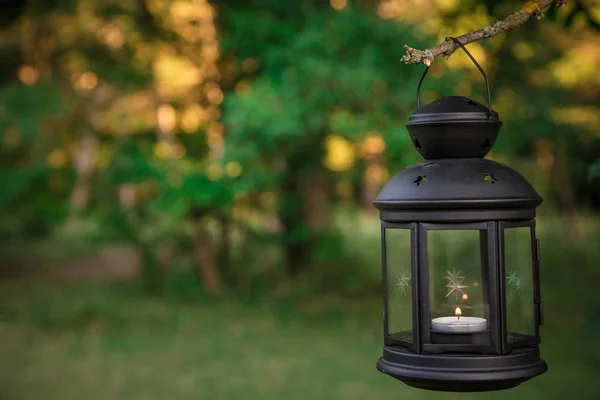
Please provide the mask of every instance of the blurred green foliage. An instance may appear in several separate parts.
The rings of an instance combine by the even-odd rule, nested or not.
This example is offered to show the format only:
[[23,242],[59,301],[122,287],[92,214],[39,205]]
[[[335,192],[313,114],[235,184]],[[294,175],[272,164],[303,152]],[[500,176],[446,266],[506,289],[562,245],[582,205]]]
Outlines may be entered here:
[[[423,49],[448,34],[476,28],[512,11],[518,2],[469,1],[469,10],[456,2],[430,1],[427,7],[417,2],[378,1],[306,0],[285,4],[274,0],[236,1],[148,1],[134,3],[53,1],[40,6],[7,2],[0,52],[12,61],[2,69],[0,95],[1,163],[0,235],[8,243],[70,234],[83,235],[98,243],[128,242],[142,254],[145,286],[161,291],[178,261],[195,271],[205,290],[274,288],[276,281],[310,279],[318,288],[339,290],[337,283],[351,246],[344,242],[343,228],[333,216],[372,213],[371,201],[391,173],[420,159],[403,126],[415,106],[415,86],[423,68],[398,64],[405,43]],[[552,8],[544,20],[527,24],[520,31],[469,46],[488,71],[492,82],[493,104],[506,124],[491,157],[518,166],[546,198],[547,210],[558,210],[565,218],[566,230],[576,239],[582,235],[575,209],[599,207],[598,168],[600,145],[597,116],[600,85],[592,68],[598,61],[597,7],[576,3],[558,11]],[[447,61],[437,59],[423,87],[424,103],[442,95],[461,94],[483,101],[481,78],[465,55],[458,52]],[[341,284],[351,294],[371,289],[362,279]]]

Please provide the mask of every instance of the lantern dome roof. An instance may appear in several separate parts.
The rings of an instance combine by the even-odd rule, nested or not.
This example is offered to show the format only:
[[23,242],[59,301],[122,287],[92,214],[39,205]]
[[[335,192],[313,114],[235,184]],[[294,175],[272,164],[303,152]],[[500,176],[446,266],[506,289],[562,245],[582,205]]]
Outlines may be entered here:
[[418,110],[409,116],[409,121],[406,127],[416,150],[426,159],[457,158],[483,158],[490,150],[495,142],[502,124],[496,111],[468,98],[460,96],[449,96],[440,98]]
[[481,158],[472,158],[458,159],[454,158],[429,160],[410,166],[399,172],[386,184],[374,202],[375,207],[382,211],[382,220],[399,221],[435,220],[439,221],[447,219],[452,220],[526,219],[535,217],[535,208],[543,202],[540,196],[526,179],[513,169],[500,163]]

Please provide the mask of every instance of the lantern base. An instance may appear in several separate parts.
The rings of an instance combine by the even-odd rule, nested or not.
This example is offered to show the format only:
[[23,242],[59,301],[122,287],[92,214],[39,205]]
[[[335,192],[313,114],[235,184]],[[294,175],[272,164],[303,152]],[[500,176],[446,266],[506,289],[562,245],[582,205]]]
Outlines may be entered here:
[[547,366],[545,361],[541,359],[537,348],[521,349],[505,355],[451,354],[417,354],[396,346],[384,346],[384,357],[379,359],[377,366],[378,370],[399,380],[412,387],[431,390],[457,392],[476,392],[501,390],[516,387],[521,383],[547,371]]

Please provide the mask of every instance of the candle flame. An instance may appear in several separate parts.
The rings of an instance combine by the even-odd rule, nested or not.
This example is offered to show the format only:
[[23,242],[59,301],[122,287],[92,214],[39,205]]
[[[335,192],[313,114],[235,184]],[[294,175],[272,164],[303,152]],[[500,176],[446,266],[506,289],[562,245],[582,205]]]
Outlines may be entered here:
[[455,315],[458,317],[459,317],[463,314],[462,313],[461,309],[457,307],[455,311]]

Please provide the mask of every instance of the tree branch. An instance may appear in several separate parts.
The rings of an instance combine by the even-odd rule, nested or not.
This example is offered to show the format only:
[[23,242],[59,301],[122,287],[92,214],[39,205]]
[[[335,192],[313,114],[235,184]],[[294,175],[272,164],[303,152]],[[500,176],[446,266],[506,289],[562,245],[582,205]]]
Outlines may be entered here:
[[[530,0],[523,4],[520,9],[503,20],[498,21],[493,24],[477,30],[462,35],[457,38],[463,45],[498,35],[507,31],[521,26],[532,17],[539,19],[543,18],[543,13],[546,8],[552,4],[556,0]],[[400,60],[407,64],[423,64],[430,66],[436,57],[442,55],[447,59],[459,46],[447,38],[444,42],[430,49],[422,50],[415,49],[407,45],[404,46],[407,52]],[[566,0],[557,0],[556,3],[559,8],[565,5]]]

